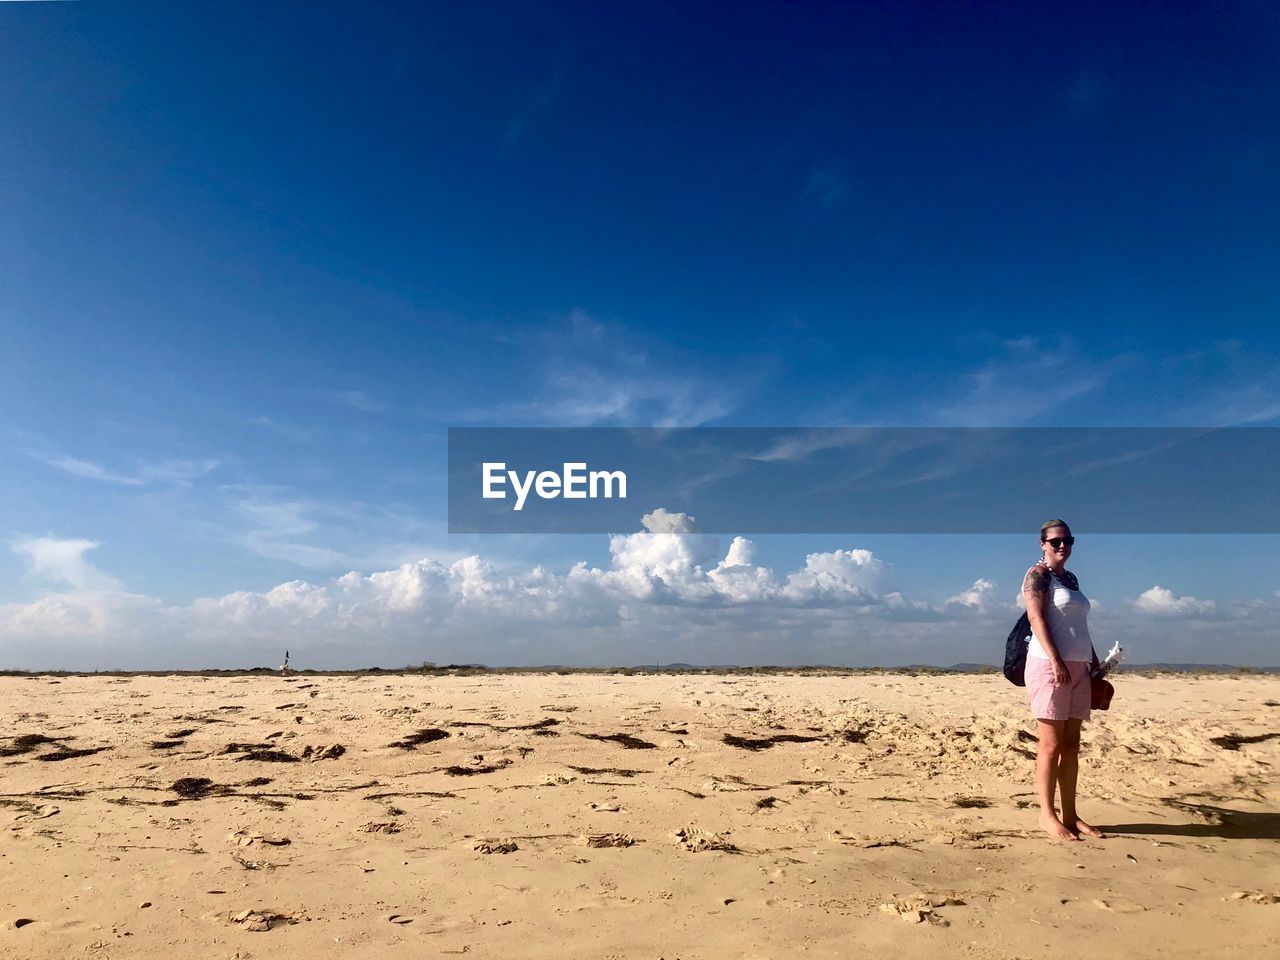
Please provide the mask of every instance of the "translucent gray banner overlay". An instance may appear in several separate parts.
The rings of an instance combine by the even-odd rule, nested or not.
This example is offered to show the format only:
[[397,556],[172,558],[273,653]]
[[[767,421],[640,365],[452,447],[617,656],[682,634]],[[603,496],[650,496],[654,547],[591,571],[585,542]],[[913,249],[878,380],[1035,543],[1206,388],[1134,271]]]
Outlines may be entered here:
[[641,516],[658,508],[692,515],[701,533],[1028,533],[1050,516],[1068,517],[1076,533],[1280,533],[1280,428],[453,428],[449,430],[448,530],[457,533],[601,533],[637,531]]

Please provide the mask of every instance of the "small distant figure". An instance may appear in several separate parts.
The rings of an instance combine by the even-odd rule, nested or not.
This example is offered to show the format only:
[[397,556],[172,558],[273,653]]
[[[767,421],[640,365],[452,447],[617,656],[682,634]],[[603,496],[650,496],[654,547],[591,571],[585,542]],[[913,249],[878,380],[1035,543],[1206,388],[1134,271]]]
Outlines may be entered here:
[[280,668],[281,675],[288,675],[290,671],[289,663],[290,655],[288,650],[286,650],[284,661]]

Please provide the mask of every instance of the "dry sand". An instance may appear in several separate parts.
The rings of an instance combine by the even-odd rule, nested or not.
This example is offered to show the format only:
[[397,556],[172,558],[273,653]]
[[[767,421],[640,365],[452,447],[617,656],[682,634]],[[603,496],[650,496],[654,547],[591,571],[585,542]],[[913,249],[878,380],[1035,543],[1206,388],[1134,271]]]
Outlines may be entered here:
[[1036,830],[1032,788],[1034,740],[1022,693],[997,676],[507,676],[2,678],[0,957],[360,957],[645,958],[898,956],[1033,957],[1252,957],[1280,955],[1280,677],[1119,677],[1114,708],[1085,726],[1080,811],[1111,834],[1107,840],[1055,845]]

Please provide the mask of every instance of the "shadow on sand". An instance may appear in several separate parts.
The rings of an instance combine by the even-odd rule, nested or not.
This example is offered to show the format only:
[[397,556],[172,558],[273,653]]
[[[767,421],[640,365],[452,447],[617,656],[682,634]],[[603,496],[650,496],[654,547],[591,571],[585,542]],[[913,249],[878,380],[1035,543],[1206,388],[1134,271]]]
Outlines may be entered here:
[[1167,805],[1196,817],[1204,822],[1191,824],[1145,823],[1128,823],[1110,824],[1102,829],[1111,834],[1165,835],[1192,838],[1255,839],[1280,839],[1280,812],[1250,812],[1172,799],[1164,799]]

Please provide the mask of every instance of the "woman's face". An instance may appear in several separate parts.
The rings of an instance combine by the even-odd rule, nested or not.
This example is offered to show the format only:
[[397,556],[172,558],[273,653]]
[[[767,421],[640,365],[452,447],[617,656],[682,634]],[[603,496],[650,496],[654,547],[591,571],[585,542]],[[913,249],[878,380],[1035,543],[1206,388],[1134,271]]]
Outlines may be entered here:
[[1044,531],[1041,544],[1045,561],[1051,565],[1056,566],[1064,564],[1071,554],[1072,546],[1070,542],[1072,538],[1069,528],[1062,526],[1055,526]]

